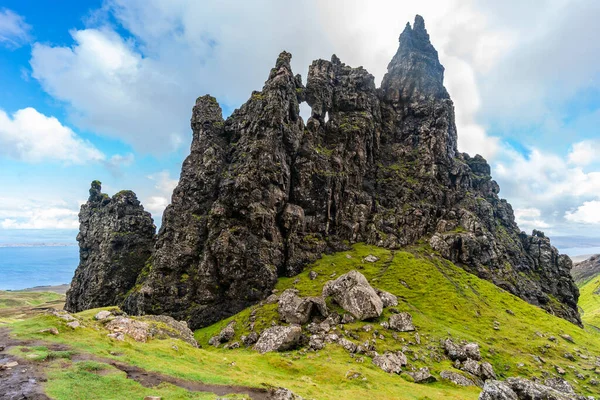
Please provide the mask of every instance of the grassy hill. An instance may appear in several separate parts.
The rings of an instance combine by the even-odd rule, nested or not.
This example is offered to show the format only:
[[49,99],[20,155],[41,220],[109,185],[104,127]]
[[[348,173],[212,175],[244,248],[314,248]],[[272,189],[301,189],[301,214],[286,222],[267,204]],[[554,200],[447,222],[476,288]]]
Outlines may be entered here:
[[[143,398],[149,391],[165,398],[215,398],[214,393],[191,393],[168,383],[149,390],[110,363],[117,362],[190,382],[253,387],[283,386],[308,399],[477,399],[480,389],[476,387],[459,387],[438,377],[442,370],[452,370],[452,363],[445,358],[440,341],[448,337],[480,343],[482,358],[491,363],[500,380],[512,376],[544,378],[556,374],[556,366],[566,371],[564,376],[580,394],[598,396],[600,388],[592,386],[590,380],[599,378],[600,369],[595,366],[596,356],[600,356],[600,333],[589,326],[581,329],[532,305],[438,257],[428,247],[415,247],[394,251],[357,244],[351,251],[325,256],[296,277],[279,279],[277,291],[296,287],[302,296],[319,295],[326,281],[354,269],[365,275],[373,287],[393,293],[399,298],[398,310],[411,312],[420,340],[416,340],[414,332],[398,333],[396,338],[379,324],[389,318],[391,311],[385,308],[381,317],[373,321],[345,324],[344,329],[352,333],[350,340],[360,343],[372,338],[374,329],[384,336],[376,341],[376,351],[403,350],[410,360],[406,371],[427,365],[438,381],[430,384],[416,384],[408,374],[395,375],[387,374],[371,363],[370,357],[354,357],[334,343],[317,352],[296,350],[282,353],[259,354],[247,348],[231,349],[215,348],[207,342],[232,320],[236,320],[235,341],[248,332],[248,327],[253,319],[255,331],[259,332],[273,323],[279,324],[277,304],[259,304],[215,325],[196,331],[195,336],[202,348],[194,348],[176,339],[158,340],[141,343],[128,339],[124,342],[116,342],[106,337],[107,332],[92,317],[98,310],[91,310],[75,315],[85,326],[74,330],[66,327],[66,322],[46,314],[7,320],[14,338],[39,341],[36,348],[13,347],[11,353],[25,357],[32,352],[39,358],[30,357],[48,372],[47,393],[57,399],[89,398],[110,399],[129,393],[128,398]],[[56,326],[60,335],[40,334],[39,330]],[[67,353],[53,354],[52,345],[68,346]],[[369,254],[380,259],[373,263],[362,261]],[[330,310],[341,312],[337,305],[327,302]],[[310,270],[318,274],[314,281],[309,278]],[[372,324],[373,330],[367,333],[362,327]],[[586,307],[583,303],[584,319],[589,323]],[[588,299],[587,292],[582,287],[582,299]],[[564,339],[561,335],[569,335],[574,343]]]
[[590,279],[580,284],[580,298],[578,303],[584,324],[594,327],[600,332],[600,275],[596,275]]

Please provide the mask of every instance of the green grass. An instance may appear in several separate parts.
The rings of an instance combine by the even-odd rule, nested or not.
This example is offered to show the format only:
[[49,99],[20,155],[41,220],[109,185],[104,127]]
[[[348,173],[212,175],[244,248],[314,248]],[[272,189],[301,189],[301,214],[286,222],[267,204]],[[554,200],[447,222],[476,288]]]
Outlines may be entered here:
[[582,321],[587,324],[600,330],[600,275],[596,275],[596,276],[580,284],[580,296],[578,304],[579,305],[582,317]]
[[[320,294],[323,286],[334,272],[336,277],[352,269],[357,269],[366,276],[373,286],[397,295],[400,303],[397,309],[410,312],[421,338],[421,345],[415,344],[414,333],[399,333],[396,339],[378,324],[391,316],[389,309],[377,320],[368,322],[386,337],[377,341],[376,351],[405,349],[411,365],[415,367],[428,366],[437,378],[442,370],[451,368],[451,362],[439,359],[443,352],[439,341],[447,337],[479,342],[484,360],[490,361],[501,379],[511,376],[541,377],[543,373],[554,373],[554,366],[558,365],[567,371],[566,377],[582,395],[597,395],[588,383],[589,378],[599,379],[594,372],[594,357],[600,350],[600,335],[592,329],[581,329],[534,306],[436,256],[425,246],[396,252],[371,246],[357,245],[350,251],[326,256],[309,267],[297,277],[280,279],[276,289],[280,291],[294,287],[304,296]],[[423,385],[414,384],[407,374],[389,375],[375,367],[367,356],[361,364],[338,345],[330,345],[319,353],[296,351],[261,355],[250,349],[225,350],[207,345],[208,339],[217,333],[231,320],[236,319],[236,340],[247,332],[251,311],[256,313],[255,330],[259,332],[278,320],[277,304],[253,306],[228,319],[195,332],[195,336],[203,348],[197,349],[175,339],[155,340],[144,343],[111,341],[93,316],[98,310],[90,310],[76,315],[86,327],[74,331],[65,326],[65,322],[45,314],[12,323],[13,334],[19,338],[38,339],[67,344],[76,351],[116,360],[172,376],[218,384],[232,384],[257,387],[272,386],[286,387],[307,399],[390,399],[477,399],[480,389],[458,387],[446,382]],[[68,360],[52,361],[70,363],[68,369],[52,372],[47,391],[56,399],[70,398],[55,388],[66,387],[75,381],[89,379],[98,393],[128,393],[136,382],[128,382],[117,373],[105,375],[89,371]],[[373,332],[364,332],[361,328],[367,323],[357,322],[344,326],[361,338],[356,343],[370,339]],[[40,329],[56,326],[61,333],[57,336],[39,334]],[[380,258],[376,263],[362,262],[369,253]],[[366,379],[349,379],[345,376],[355,371]],[[575,344],[564,340],[558,335],[567,333],[573,337]],[[567,352],[574,354],[577,361],[569,361],[562,356]],[[318,273],[316,280],[309,280],[308,273],[312,270]],[[588,377],[582,381],[574,379],[578,371]],[[542,365],[533,356],[540,356],[546,361]],[[499,322],[500,330],[494,330],[494,321]],[[556,336],[556,341],[549,341],[549,336]],[[340,310],[329,302],[331,309]]]
[[46,303],[63,300],[65,295],[49,292],[33,292],[11,291],[0,291],[0,309],[24,307],[34,307],[42,305]]
[[72,362],[61,361],[52,363],[47,367],[48,381],[45,388],[46,393],[53,399],[81,399],[112,400],[125,398],[130,399],[142,399],[146,396],[159,396],[165,399],[215,399],[215,395],[208,393],[191,393],[184,389],[165,383],[153,388],[147,388],[136,382],[127,378],[125,373],[110,365],[91,361]]

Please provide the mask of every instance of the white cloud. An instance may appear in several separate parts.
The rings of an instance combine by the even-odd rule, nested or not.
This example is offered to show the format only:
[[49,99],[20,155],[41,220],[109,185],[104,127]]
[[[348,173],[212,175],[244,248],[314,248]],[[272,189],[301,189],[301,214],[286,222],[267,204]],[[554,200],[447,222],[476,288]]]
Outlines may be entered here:
[[589,224],[600,224],[600,201],[589,201],[585,202],[574,210],[566,212],[565,217],[567,220],[580,223]]
[[[461,149],[493,158],[498,148],[498,139],[488,137],[484,127],[477,122],[476,115],[481,107],[479,92],[475,78],[477,69],[488,70],[510,46],[513,34],[493,28],[471,2],[453,0],[442,3],[438,1],[400,2],[391,0],[376,2],[338,0],[285,3],[269,0],[251,3],[232,1],[209,1],[109,0],[103,9],[131,33],[131,39],[125,40],[97,12],[93,21],[100,26],[72,32],[73,44],[69,47],[54,47],[38,43],[34,45],[31,62],[33,77],[39,80],[46,91],[69,105],[72,120],[79,126],[125,141],[141,151],[159,153],[170,151],[189,140],[189,115],[195,97],[209,92],[230,108],[237,107],[248,98],[252,90],[260,88],[280,51],[285,49],[292,52],[295,71],[305,75],[312,59],[329,58],[334,51],[347,65],[363,65],[380,81],[398,45],[397,38],[407,21],[412,22],[417,12],[425,16],[427,27],[446,67],[447,85],[456,105]],[[457,18],[448,19],[449,11]]]
[[514,213],[516,221],[520,228],[524,230],[543,229],[551,227],[550,225],[541,219],[541,210],[534,208],[527,208],[523,209],[515,209]]
[[118,154],[114,155],[108,160],[104,162],[106,168],[110,171],[113,176],[122,176],[122,168],[127,167],[132,165],[136,157],[131,153],[124,155],[125,156]]
[[99,161],[105,159],[104,155],[89,142],[80,138],[69,128],[62,125],[55,117],[48,117],[29,107],[16,112],[11,116],[0,109],[0,153],[11,158],[28,162],[61,161],[66,163],[81,164],[91,161]]
[[0,197],[0,227],[4,229],[76,229],[79,227],[78,218],[78,210],[76,204],[70,205],[61,201],[37,200],[18,198],[14,198]]
[[24,18],[21,16],[8,9],[0,10],[0,45],[10,48],[17,48],[30,40],[29,31],[31,30],[31,26],[24,22]]
[[573,144],[572,148],[568,155],[568,160],[570,164],[581,166],[585,166],[590,164],[595,161],[600,160],[600,142],[589,140],[584,141]]
[[[155,182],[154,190],[151,196],[148,197],[144,203],[144,207],[156,217],[161,216],[164,210],[170,202],[172,193],[178,183],[178,179],[172,179],[168,171],[163,171],[146,177],[154,182]],[[157,218],[155,218],[155,223],[157,222]]]

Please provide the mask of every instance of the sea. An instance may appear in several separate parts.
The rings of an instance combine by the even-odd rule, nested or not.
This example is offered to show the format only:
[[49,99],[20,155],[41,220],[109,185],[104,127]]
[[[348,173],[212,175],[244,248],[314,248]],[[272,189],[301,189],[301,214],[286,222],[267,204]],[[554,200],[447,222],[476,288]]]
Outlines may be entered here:
[[77,232],[64,230],[56,231],[28,230],[12,231],[0,230],[0,290],[17,290],[39,286],[52,286],[70,283],[79,261],[79,249],[75,240]]

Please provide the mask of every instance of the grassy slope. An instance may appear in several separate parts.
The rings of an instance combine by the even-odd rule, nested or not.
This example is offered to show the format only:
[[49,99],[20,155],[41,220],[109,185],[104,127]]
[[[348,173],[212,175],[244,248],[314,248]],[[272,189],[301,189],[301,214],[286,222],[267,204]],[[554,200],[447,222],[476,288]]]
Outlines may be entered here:
[[582,319],[584,323],[596,327],[600,330],[600,275],[596,275],[596,276],[580,284],[580,297],[578,305],[582,311]]
[[[413,333],[401,333],[398,341],[382,328],[385,340],[378,340],[377,352],[408,346],[410,364],[416,367],[427,365],[435,375],[451,367],[449,361],[436,362],[431,359],[442,353],[438,342],[447,336],[480,342],[484,359],[490,361],[501,378],[517,375],[541,377],[542,371],[553,372],[555,364],[567,370],[566,378],[573,383],[576,371],[597,379],[592,373],[594,356],[600,352],[600,334],[582,329],[526,303],[491,284],[465,272],[461,269],[422,250],[395,252],[358,244],[352,251],[326,256],[311,267],[320,275],[312,282],[308,277],[309,268],[297,277],[281,279],[277,287],[280,291],[295,286],[302,295],[317,295],[333,271],[338,276],[352,269],[360,270],[375,287],[392,292],[400,298],[398,309],[411,312],[422,342],[416,346]],[[261,355],[249,349],[225,350],[207,346],[208,339],[227,324],[226,320],[196,332],[196,337],[205,348],[197,349],[172,339],[138,343],[129,340],[123,343],[111,341],[91,318],[97,309],[78,314],[87,327],[74,332],[65,326],[65,322],[49,316],[39,316],[12,323],[13,332],[19,337],[44,339],[68,344],[78,351],[115,359],[169,375],[212,383],[258,386],[264,385],[285,386],[306,398],[325,399],[387,399],[392,398],[415,399],[477,399],[478,388],[460,388],[444,382],[425,385],[415,385],[407,375],[387,375],[373,365],[367,356],[364,363],[358,363],[336,344],[316,353],[291,352]],[[129,398],[143,397],[140,386],[115,374],[89,376],[90,372],[75,364],[69,364],[63,369],[50,369],[47,391],[56,399],[72,398],[60,390],[92,378],[96,393],[114,393],[113,389],[129,390],[126,385],[134,385],[138,391]],[[237,322],[237,337],[243,334],[252,310],[256,310],[256,331],[260,330],[277,320],[276,305],[257,305],[233,317]],[[360,330],[364,323],[347,324],[345,329],[356,330],[363,342],[373,334]],[[36,332],[50,326],[56,326],[62,334],[56,336],[44,336]],[[562,356],[566,352],[591,356],[586,360],[578,357],[573,363]],[[574,385],[583,394],[599,394],[587,389],[587,380]],[[381,259],[375,263],[362,263],[362,257],[372,253]],[[359,372],[366,380],[345,378],[348,371]],[[380,319],[370,322],[375,328],[391,314],[388,309]],[[558,336],[566,332],[574,338],[576,344],[571,344]],[[532,355],[542,356],[546,363],[540,364]],[[494,331],[494,321],[499,321],[500,329]],[[557,336],[557,342],[548,341],[548,336]],[[164,398],[188,398],[173,394]],[[108,378],[120,380],[118,386]]]

